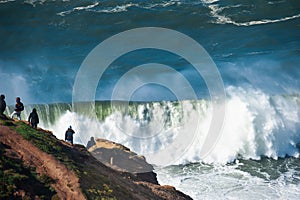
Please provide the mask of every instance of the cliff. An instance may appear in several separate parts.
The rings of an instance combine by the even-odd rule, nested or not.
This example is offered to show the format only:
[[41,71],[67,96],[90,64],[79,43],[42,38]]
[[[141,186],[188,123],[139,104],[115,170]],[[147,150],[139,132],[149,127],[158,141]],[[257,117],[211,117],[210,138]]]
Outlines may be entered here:
[[[0,165],[0,199],[88,199],[173,199],[191,199],[190,197],[182,193],[171,186],[160,186],[157,182],[156,175],[152,170],[152,166],[147,163],[143,157],[137,155],[124,146],[105,140],[97,139],[89,148],[90,152],[82,145],[71,145],[61,140],[58,140],[51,132],[41,129],[35,130],[28,126],[28,124],[22,121],[14,121],[10,119],[0,118],[0,150],[1,154]],[[121,165],[124,161],[125,165]]]

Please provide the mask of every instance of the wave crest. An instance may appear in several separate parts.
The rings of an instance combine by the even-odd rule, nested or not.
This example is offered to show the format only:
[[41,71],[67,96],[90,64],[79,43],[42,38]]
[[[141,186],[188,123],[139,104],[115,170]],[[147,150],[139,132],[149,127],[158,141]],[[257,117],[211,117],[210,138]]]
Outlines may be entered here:
[[[201,148],[211,123],[212,116],[211,102],[207,100],[172,102],[149,102],[145,103],[141,102],[133,104],[125,111],[121,108],[112,108],[109,103],[97,102],[96,108],[99,119],[91,119],[87,116],[81,115],[71,112],[71,105],[67,104],[41,105],[39,107],[35,105],[27,106],[25,113],[29,114],[31,107],[36,107],[41,113],[41,119],[43,127],[53,130],[57,137],[63,139],[63,134],[64,130],[68,125],[72,125],[76,130],[77,134],[75,138],[76,142],[86,145],[88,141],[91,137],[100,138],[105,138],[117,142],[129,147],[134,151],[140,154],[146,155],[149,162],[160,165],[159,159],[154,158],[149,154],[158,155],[160,151],[173,144],[176,138],[183,134],[187,137],[191,137],[190,132],[196,132],[195,136],[189,138],[191,141],[189,145],[185,147],[179,147],[185,150],[173,164],[205,161],[207,163],[228,163],[240,158],[245,159],[259,159],[264,156],[276,159],[280,157],[290,156],[299,157],[299,150],[296,145],[300,142],[299,128],[300,114],[300,95],[280,95],[270,96],[257,89],[236,87],[231,86],[226,89],[227,94],[226,113],[226,117],[220,138],[209,155],[203,158],[200,157]],[[87,110],[86,113],[92,112]],[[196,129],[195,122],[198,128]]]

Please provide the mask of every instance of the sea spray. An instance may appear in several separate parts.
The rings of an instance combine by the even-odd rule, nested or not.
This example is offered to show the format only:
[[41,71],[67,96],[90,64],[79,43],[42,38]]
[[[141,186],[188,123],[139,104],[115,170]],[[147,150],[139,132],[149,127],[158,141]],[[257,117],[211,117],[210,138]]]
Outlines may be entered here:
[[266,199],[270,200],[277,199],[298,199],[300,194],[299,185],[300,181],[299,174],[299,159],[298,159],[292,157],[276,160],[266,158],[262,158],[262,160],[236,160],[236,162],[224,165],[225,164],[219,164],[193,163],[182,165],[175,165],[162,168],[156,168],[156,172],[158,176],[158,180],[160,184],[171,184],[180,190],[185,191],[194,199]]
[[[228,97],[227,106],[226,117],[222,134],[220,139],[212,152],[205,160],[207,162],[218,162],[222,163],[231,162],[239,157],[246,159],[258,159],[262,156],[265,156],[277,159],[279,157],[285,157],[286,155],[298,157],[299,155],[296,145],[300,140],[299,133],[299,127],[297,127],[297,121],[299,121],[299,111],[298,97],[290,98],[278,95],[276,96],[270,96],[260,91],[249,88],[246,90],[242,88],[228,87],[227,92]],[[292,111],[289,115],[286,111],[288,110]],[[285,105],[281,103],[285,101]]]
[[[73,126],[76,132],[75,137],[75,142],[86,145],[91,137],[105,138],[127,146],[137,153],[145,155],[154,164],[159,165],[163,158],[156,159],[160,152],[170,146],[180,134],[185,134],[190,140],[184,148],[182,154],[171,164],[177,164],[203,161],[207,163],[227,163],[239,159],[259,159],[264,156],[276,159],[280,157],[290,156],[299,157],[299,152],[297,145],[300,141],[299,129],[300,113],[299,107],[300,99],[299,95],[280,95],[270,96],[257,89],[236,87],[227,87],[226,119],[219,139],[210,154],[202,159],[199,155],[211,121],[211,103],[207,100],[172,102],[138,102],[130,104],[128,109],[112,108],[109,102],[96,102],[97,119],[92,119],[87,116],[72,112],[71,104],[30,105],[25,107],[23,118],[29,114],[33,107],[37,108],[41,121],[40,126],[52,130],[58,138],[63,139],[65,130],[69,125]],[[188,135],[195,131],[195,135]],[[194,118],[198,116],[199,122]]]
[[[129,147],[132,150],[140,154],[145,155],[149,162],[160,165],[167,159],[163,157],[162,151],[169,148],[179,135],[177,134],[186,134],[182,136],[190,140],[186,141],[188,145],[183,147],[183,151],[180,154],[184,153],[195,140],[193,133],[196,129],[192,128],[191,123],[196,120],[195,116],[199,109],[203,115],[206,115],[209,104],[207,101],[202,100],[197,102],[183,101],[179,103],[177,102],[163,102],[141,103],[130,106],[136,108],[134,112],[127,113],[123,113],[120,111],[116,111],[106,117],[104,121],[89,118],[89,117],[68,111],[59,118],[56,123],[49,127],[55,133],[59,132],[60,133],[55,135],[63,140],[63,132],[67,125],[72,125],[76,132],[74,141],[86,145],[91,137],[100,138],[105,138],[122,144]],[[175,147],[180,150],[180,146]],[[174,157],[174,159],[179,159],[179,157]],[[145,114],[145,108],[147,112]],[[189,139],[189,133],[191,136]]]

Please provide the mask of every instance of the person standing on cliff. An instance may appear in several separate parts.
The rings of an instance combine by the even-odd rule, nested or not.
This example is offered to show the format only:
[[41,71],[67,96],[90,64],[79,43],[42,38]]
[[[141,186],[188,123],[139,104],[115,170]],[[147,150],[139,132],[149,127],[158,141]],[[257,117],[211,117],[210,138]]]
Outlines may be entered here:
[[65,141],[70,142],[73,146],[73,134],[75,134],[75,132],[70,125],[69,127],[65,133]]
[[21,101],[20,97],[17,97],[16,100],[15,108],[13,113],[11,114],[11,118],[14,118],[15,114],[20,121],[21,119],[21,111],[25,110],[24,109],[24,106],[22,102]]
[[37,113],[36,108],[33,108],[33,109],[28,118],[28,121],[32,127],[33,128],[37,129],[35,128],[37,128],[37,124],[39,123],[39,118]]
[[3,94],[1,94],[0,99],[0,115],[4,116],[3,115],[5,114],[3,114],[6,108],[5,95]]

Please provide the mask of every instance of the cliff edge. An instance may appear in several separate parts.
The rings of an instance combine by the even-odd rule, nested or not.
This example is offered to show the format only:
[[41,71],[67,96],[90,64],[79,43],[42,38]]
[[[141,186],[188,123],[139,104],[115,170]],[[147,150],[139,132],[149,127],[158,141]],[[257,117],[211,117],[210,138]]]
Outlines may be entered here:
[[[97,139],[94,145],[89,147],[90,153],[83,145],[71,145],[61,140],[58,140],[51,132],[41,129],[32,129],[26,122],[13,120],[1,117],[0,122],[0,199],[77,199],[141,199],[171,199],[169,200],[192,199],[178,190],[171,186],[160,186],[157,182],[156,175],[153,171],[152,166],[147,163],[143,157],[137,155],[124,146],[105,140]],[[103,163],[96,159],[92,154],[104,157]],[[122,168],[121,162],[125,162],[129,170]]]

